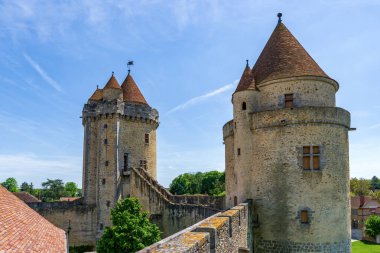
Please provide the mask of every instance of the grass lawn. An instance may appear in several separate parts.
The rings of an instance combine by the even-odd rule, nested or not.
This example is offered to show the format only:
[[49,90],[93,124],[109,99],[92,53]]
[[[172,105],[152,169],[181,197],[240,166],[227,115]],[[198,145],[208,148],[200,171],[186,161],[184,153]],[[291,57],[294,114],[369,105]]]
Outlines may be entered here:
[[376,244],[371,242],[365,241],[356,241],[352,243],[352,253],[380,253],[380,244]]

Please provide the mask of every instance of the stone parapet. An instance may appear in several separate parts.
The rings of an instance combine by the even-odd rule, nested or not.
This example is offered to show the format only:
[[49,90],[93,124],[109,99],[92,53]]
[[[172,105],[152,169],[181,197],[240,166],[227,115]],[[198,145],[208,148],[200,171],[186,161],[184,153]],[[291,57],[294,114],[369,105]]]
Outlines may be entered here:
[[224,252],[228,253],[235,252],[241,252],[241,250],[246,250],[249,244],[247,237],[249,238],[247,233],[249,224],[249,217],[251,205],[247,203],[243,203],[224,212],[218,213],[203,220],[194,225],[183,230],[148,247],[140,251],[140,253],[157,252]]
[[251,128],[252,130],[264,128],[277,127],[300,124],[323,124],[336,125],[341,126],[346,128],[350,128],[350,113],[342,108],[334,107],[302,107],[298,108],[287,108],[269,111],[257,112],[251,114]]
[[96,118],[100,116],[118,114],[126,119],[135,120],[142,120],[146,122],[153,122],[158,124],[159,120],[159,114],[157,110],[147,105],[131,103],[122,102],[115,100],[110,101],[93,101],[89,103],[84,105],[82,119],[83,117],[83,124],[87,118]]
[[234,120],[231,120],[226,123],[225,124],[223,127],[223,140],[228,137],[234,135]]

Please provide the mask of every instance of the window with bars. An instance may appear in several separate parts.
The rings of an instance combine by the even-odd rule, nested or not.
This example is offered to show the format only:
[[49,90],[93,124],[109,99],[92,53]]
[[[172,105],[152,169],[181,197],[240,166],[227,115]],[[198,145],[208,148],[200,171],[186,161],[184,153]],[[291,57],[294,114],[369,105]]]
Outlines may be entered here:
[[146,133],[145,136],[145,144],[149,144],[150,139],[149,138],[149,133]]
[[320,170],[320,147],[318,146],[304,146],[303,149],[303,169],[306,170]]
[[293,94],[286,94],[284,95],[285,97],[285,108],[292,108],[293,106],[294,97]]
[[147,161],[145,160],[140,160],[140,167],[144,169],[145,170],[147,170]]

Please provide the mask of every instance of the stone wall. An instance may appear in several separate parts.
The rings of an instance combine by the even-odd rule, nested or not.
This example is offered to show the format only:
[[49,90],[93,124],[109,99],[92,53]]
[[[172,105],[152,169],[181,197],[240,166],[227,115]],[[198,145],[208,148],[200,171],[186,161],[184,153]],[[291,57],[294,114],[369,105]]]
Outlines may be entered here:
[[143,207],[143,209],[151,214],[151,218],[160,228],[164,236],[168,236],[185,228],[224,209],[224,197],[215,197],[204,195],[187,195],[179,196],[173,195],[163,187],[143,169],[139,168],[131,168],[128,173],[124,178],[122,182],[123,186],[123,197],[129,197],[129,196],[138,198]]
[[140,251],[140,253],[157,252],[224,252],[228,253],[239,252],[248,252],[251,245],[252,245],[249,239],[250,216],[251,206],[249,203],[243,203],[226,211],[215,214],[212,216],[201,221],[196,224],[185,229],[146,248]]
[[26,203],[32,208],[53,224],[58,227],[69,233],[68,234],[69,245],[95,245],[96,219],[96,210],[95,205],[86,205],[82,203],[82,199],[70,202],[44,202]]

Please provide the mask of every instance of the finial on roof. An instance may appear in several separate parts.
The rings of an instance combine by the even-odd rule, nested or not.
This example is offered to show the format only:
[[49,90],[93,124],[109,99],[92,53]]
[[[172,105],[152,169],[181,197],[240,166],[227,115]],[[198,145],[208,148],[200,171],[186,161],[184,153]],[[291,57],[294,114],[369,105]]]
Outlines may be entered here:
[[98,84],[97,87],[96,85],[97,89],[99,89],[98,86],[99,88]]
[[278,23],[279,25],[282,21],[281,16],[282,18],[282,13],[278,13],[277,15],[278,19]]
[[249,66],[249,60],[247,58],[246,62],[246,66]]
[[112,71],[112,76],[114,76],[114,71]]
[[134,61],[130,61],[132,60],[128,61],[127,65],[128,69],[128,75],[130,72],[130,66],[134,65]]

